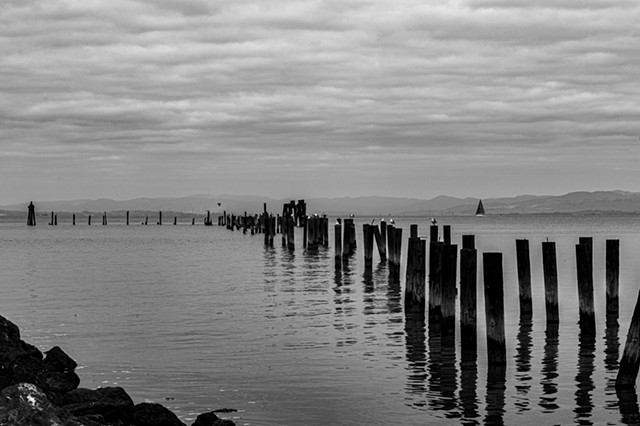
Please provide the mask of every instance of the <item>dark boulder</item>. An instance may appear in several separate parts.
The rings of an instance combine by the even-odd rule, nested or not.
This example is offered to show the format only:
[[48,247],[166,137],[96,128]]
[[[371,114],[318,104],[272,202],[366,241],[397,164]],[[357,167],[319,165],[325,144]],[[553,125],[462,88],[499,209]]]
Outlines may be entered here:
[[61,403],[62,407],[77,416],[100,416],[109,422],[116,423],[128,424],[132,422],[133,411],[134,405],[133,401],[123,388],[119,387],[106,387],[93,390],[81,388],[73,390],[65,394]]
[[135,406],[133,412],[133,423],[137,426],[186,426],[175,414],[160,404],[154,403],[140,403]]
[[191,426],[235,426],[235,423],[231,420],[220,419],[214,412],[204,413],[199,415],[196,420]]
[[53,405],[48,399],[45,393],[40,390],[37,386],[29,383],[20,383],[3,389],[0,393],[0,425],[5,426],[23,426],[27,425],[48,426],[99,426],[107,424],[96,422],[90,419],[81,419],[74,416],[67,411]]

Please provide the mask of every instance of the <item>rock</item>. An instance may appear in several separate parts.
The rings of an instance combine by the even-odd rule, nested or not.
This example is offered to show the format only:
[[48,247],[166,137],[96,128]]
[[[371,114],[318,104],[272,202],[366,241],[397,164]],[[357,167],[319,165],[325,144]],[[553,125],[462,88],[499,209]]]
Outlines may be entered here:
[[78,364],[72,359],[60,348],[60,347],[56,346],[45,352],[46,356],[43,361],[45,367],[50,371],[60,372],[62,373],[72,371],[74,371]]
[[3,389],[0,395],[0,426],[23,426],[27,425],[48,426],[98,426],[106,424],[104,423],[98,423],[88,419],[81,419],[77,418],[70,413],[52,404],[48,399],[45,393],[36,386],[29,383],[20,383]]
[[77,416],[101,416],[105,420],[110,422],[128,424],[132,422],[133,411],[134,405],[133,401],[123,388],[119,387],[107,387],[94,390],[81,388],[73,390],[65,394],[61,403],[62,407]]
[[200,414],[196,419],[192,426],[235,426],[235,423],[232,421],[218,418],[214,411],[206,413]]
[[136,405],[133,410],[133,423],[137,426],[187,426],[179,420],[177,416],[165,407],[160,404],[154,403],[141,403]]

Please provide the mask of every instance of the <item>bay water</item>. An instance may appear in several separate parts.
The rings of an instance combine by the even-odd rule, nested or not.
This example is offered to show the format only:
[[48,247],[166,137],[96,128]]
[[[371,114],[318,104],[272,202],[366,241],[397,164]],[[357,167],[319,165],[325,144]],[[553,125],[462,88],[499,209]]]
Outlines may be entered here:
[[[395,218],[396,226],[404,229],[400,286],[389,281],[387,264],[379,263],[375,252],[372,272],[364,271],[361,225],[381,218],[355,218],[359,248],[348,264],[335,269],[332,228],[329,247],[313,252],[302,249],[302,229],[296,229],[296,250],[282,249],[278,235],[273,247],[264,247],[263,236],[192,224],[139,226],[110,222],[108,226],[59,224],[30,227],[9,221],[0,222],[0,314],[19,325],[23,339],[45,350],[57,345],[78,362],[81,387],[122,386],[137,403],[147,400],[164,404],[190,425],[198,413],[223,408],[239,410],[225,415],[241,425],[402,424],[631,424],[637,405],[635,394],[621,405],[613,383],[640,285],[640,215],[504,215],[482,217],[438,217],[438,223],[452,225],[452,242],[460,247],[462,234],[475,234],[478,253],[478,352],[475,364],[461,366],[460,343],[447,355],[429,339],[428,326],[407,321],[403,312],[404,275],[409,224],[419,224],[419,235],[428,237],[428,218]],[[497,251],[503,253],[508,365],[498,387],[487,366],[481,255]],[[594,237],[594,277],[597,335],[594,342],[586,343],[579,338],[575,245],[584,235]],[[541,242],[556,241],[560,299],[560,324],[556,334],[548,332],[545,321]],[[605,319],[605,239],[620,239],[620,319],[608,328]],[[517,238],[527,238],[530,242],[534,315],[531,325],[520,324],[515,248]]]

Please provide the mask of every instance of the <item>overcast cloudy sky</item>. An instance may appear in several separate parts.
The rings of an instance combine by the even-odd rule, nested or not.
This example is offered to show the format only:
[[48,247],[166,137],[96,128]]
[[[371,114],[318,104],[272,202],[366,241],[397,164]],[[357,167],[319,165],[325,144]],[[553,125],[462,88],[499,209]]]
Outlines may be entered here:
[[608,0],[293,0],[154,0],[2,0],[0,11],[0,203],[60,199],[236,193],[286,197],[389,195],[429,198],[441,194],[482,197],[524,194],[558,194],[575,190],[621,189],[640,192],[640,2]]

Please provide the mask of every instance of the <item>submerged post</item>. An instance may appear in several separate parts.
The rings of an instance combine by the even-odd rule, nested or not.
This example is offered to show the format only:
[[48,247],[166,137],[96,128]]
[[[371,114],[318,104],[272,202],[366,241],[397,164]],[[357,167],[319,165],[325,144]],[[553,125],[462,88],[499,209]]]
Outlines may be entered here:
[[531,273],[529,249],[529,241],[526,239],[517,239],[516,242],[517,268],[519,288],[520,314],[522,318],[530,319],[533,311],[532,306],[531,281]]
[[503,266],[502,268],[502,253],[483,253],[484,284],[485,307],[487,342],[488,362],[490,366],[495,366],[506,365],[506,351],[505,334],[504,311]]
[[548,242],[542,242],[543,269],[545,290],[545,298],[546,320],[547,324],[559,324],[558,291],[557,266],[555,242]]
[[36,222],[35,207],[33,203],[34,202],[30,202],[28,206],[28,211],[27,226],[36,226]]
[[620,363],[615,385],[616,389],[625,388],[634,388],[640,365],[640,291],[638,296],[631,320],[623,353]]
[[618,319],[619,311],[619,240],[615,239],[608,239],[606,242],[606,310],[607,316],[614,316]]
[[585,335],[595,335],[596,331],[594,304],[593,277],[592,254],[592,246],[586,243],[576,245],[577,281],[578,281],[579,315],[580,330]]

